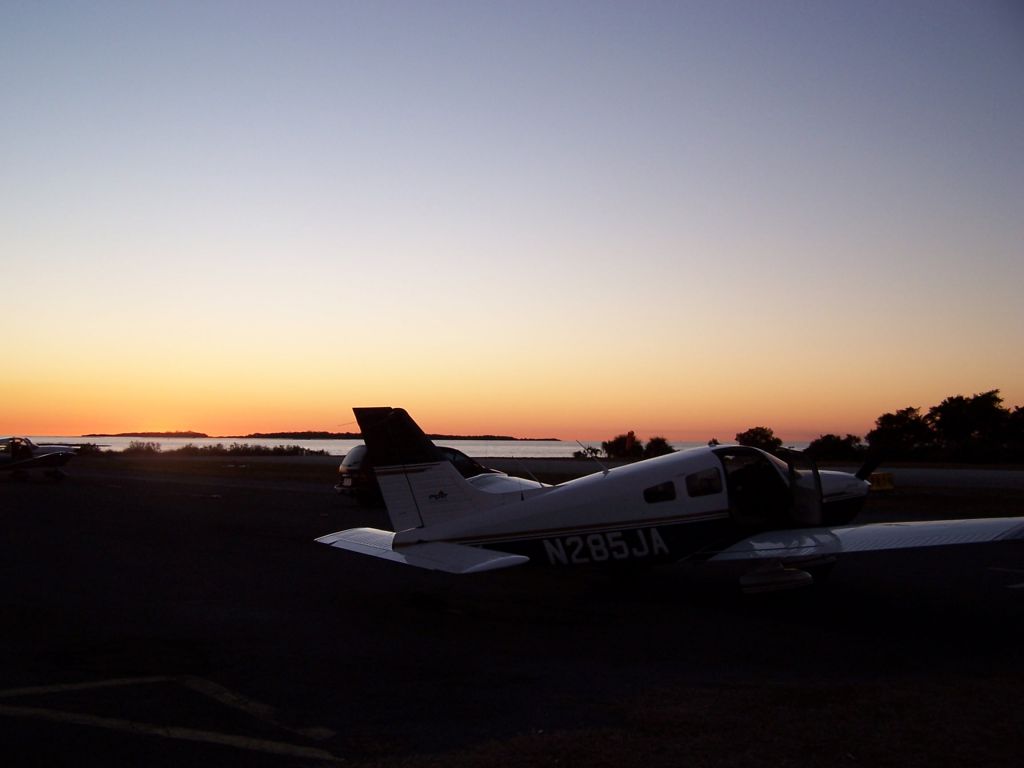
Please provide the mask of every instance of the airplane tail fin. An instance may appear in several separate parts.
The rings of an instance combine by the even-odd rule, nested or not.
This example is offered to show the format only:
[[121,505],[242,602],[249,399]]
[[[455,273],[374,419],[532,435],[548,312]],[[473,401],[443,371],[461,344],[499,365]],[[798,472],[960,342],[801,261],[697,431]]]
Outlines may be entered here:
[[372,454],[375,466],[382,467],[425,463],[442,460],[442,456],[435,446],[405,410],[388,407],[358,407],[353,409],[368,451]]
[[465,480],[451,462],[445,460],[439,451],[405,410],[387,407],[353,408],[369,453],[373,458],[377,479],[395,532],[428,527],[492,507],[501,503],[501,496],[480,491]]

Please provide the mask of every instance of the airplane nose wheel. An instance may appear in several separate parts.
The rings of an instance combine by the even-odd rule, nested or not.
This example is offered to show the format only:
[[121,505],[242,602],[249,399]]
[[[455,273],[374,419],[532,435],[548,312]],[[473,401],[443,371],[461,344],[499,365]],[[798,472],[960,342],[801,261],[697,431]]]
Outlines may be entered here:
[[747,594],[773,592],[824,584],[836,563],[835,557],[820,557],[784,564],[778,561],[772,562],[757,568],[741,577],[740,584],[742,591]]
[[768,592],[775,592],[810,586],[815,580],[809,572],[798,568],[786,567],[780,562],[774,562],[757,568],[741,577],[740,584],[742,591],[747,594],[754,594]]

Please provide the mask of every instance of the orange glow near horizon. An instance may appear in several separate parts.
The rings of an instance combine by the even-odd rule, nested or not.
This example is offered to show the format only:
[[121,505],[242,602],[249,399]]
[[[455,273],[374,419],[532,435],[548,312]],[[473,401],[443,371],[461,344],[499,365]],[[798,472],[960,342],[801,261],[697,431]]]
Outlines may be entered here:
[[[658,434],[672,440],[704,441],[713,437],[730,442],[736,433],[753,426],[768,426],[785,441],[805,441],[826,433],[865,435],[880,414],[908,406],[930,408],[946,396],[984,391],[985,387],[934,387],[922,396],[889,395],[883,390],[856,393],[834,386],[818,396],[801,386],[786,386],[784,382],[753,384],[727,380],[698,387],[637,388],[633,398],[624,386],[579,393],[544,384],[515,386],[494,381],[480,383],[478,394],[451,382],[433,389],[377,382],[358,388],[332,387],[328,380],[309,380],[304,384],[266,377],[260,386],[216,385],[200,376],[161,382],[145,375],[113,387],[108,380],[49,381],[45,379],[4,382],[0,387],[2,403],[18,402],[17,413],[5,406],[0,412],[0,433],[74,436],[91,433],[198,431],[217,436],[284,431],[358,432],[350,407],[356,405],[388,405],[406,408],[427,432],[451,434],[499,434],[517,437],[599,441],[633,429],[642,440]],[[1021,404],[1021,391],[1002,389],[1005,406]]]
[[136,312],[141,319],[129,324],[101,317],[60,317],[51,329],[26,329],[5,358],[15,362],[0,379],[0,429],[1,433],[43,435],[194,430],[217,436],[300,430],[357,431],[350,408],[367,404],[405,407],[427,432],[602,440],[632,429],[643,439],[658,434],[672,440],[727,440],[751,426],[768,426],[783,440],[804,441],[825,433],[865,435],[880,414],[909,406],[929,408],[948,396],[1000,389],[1006,406],[1024,405],[1024,366],[1011,335],[995,336],[961,322],[937,344],[913,332],[886,336],[882,327],[842,342],[812,328],[796,332],[784,323],[695,315],[678,319],[670,312],[652,313],[648,329],[624,325],[581,329],[556,315],[538,311],[530,321],[494,322],[492,336],[471,330],[465,339],[452,332],[464,323],[459,310],[433,310],[430,320],[411,329],[404,317],[373,319],[374,334],[345,334],[350,322],[337,314],[313,327],[300,312],[234,321],[229,308],[208,308],[204,323]]
[[[783,440],[804,441],[825,433],[865,435],[880,414],[909,406],[927,409],[949,396],[1000,388],[1006,406],[1024,405],[1024,364],[1012,352],[1013,338],[990,338],[978,344],[967,333],[959,347],[930,352],[893,354],[899,340],[883,344],[871,337],[839,343],[810,335],[788,338],[773,325],[750,329],[718,322],[681,331],[665,316],[655,331],[622,327],[583,332],[552,317],[546,327],[497,326],[500,341],[462,344],[428,325],[411,334],[403,322],[376,322],[377,335],[334,338],[344,322],[312,330],[299,320],[255,319],[242,326],[213,315],[202,328],[159,319],[123,326],[92,322],[69,323],[65,332],[24,339],[8,358],[20,361],[0,378],[0,433],[43,435],[194,430],[217,436],[282,431],[356,431],[352,406],[387,405],[406,408],[427,432],[455,434],[500,434],[518,437],[602,440],[632,429],[643,439],[658,434],[672,440],[727,440],[751,426],[769,426]],[[438,325],[457,328],[461,319],[454,312]],[[521,339],[546,338],[544,347]]]

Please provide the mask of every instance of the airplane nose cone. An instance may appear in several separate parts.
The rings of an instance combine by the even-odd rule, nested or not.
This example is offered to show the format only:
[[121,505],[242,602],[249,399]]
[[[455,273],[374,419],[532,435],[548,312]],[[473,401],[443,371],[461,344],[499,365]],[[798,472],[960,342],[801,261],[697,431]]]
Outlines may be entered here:
[[820,471],[823,497],[850,496],[862,496],[867,494],[870,484],[849,473],[833,471]]

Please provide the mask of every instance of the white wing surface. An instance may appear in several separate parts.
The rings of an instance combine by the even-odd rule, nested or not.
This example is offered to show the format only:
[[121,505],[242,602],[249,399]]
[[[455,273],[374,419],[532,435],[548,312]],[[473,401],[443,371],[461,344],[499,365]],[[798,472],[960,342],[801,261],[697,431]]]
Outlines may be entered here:
[[529,557],[463,545],[441,542],[429,542],[402,546],[397,550],[393,548],[394,532],[371,528],[356,528],[325,535],[317,538],[317,542],[366,555],[427,569],[459,574],[475,573],[520,565],[528,561]]
[[966,519],[946,521],[880,523],[858,526],[768,531],[751,536],[714,555],[710,561],[800,558],[892,549],[963,545],[1024,538],[1024,517],[1005,518]]

